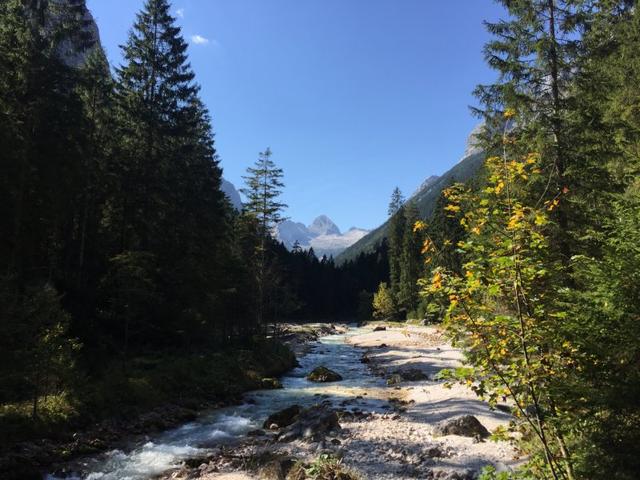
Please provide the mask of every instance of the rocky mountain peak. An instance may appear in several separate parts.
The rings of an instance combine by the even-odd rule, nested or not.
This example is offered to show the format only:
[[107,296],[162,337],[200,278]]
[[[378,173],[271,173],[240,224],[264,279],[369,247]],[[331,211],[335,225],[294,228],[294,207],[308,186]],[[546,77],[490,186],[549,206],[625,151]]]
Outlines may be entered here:
[[421,184],[412,195],[410,198],[411,199],[428,188],[436,182],[440,177],[436,175],[431,175],[425,180],[421,183]]
[[484,128],[484,123],[480,123],[474,128],[470,134],[467,139],[465,153],[464,151],[463,159],[478,153],[482,151],[482,150],[479,144],[479,137],[482,132]]
[[316,235],[341,235],[340,229],[337,226],[330,218],[325,215],[320,215],[314,220],[312,224],[308,227],[309,231]]

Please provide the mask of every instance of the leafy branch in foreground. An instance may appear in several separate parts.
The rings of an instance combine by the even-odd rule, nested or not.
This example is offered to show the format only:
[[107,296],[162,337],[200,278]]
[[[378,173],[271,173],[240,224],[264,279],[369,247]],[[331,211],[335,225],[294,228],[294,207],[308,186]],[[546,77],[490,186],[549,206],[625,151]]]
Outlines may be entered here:
[[[430,278],[421,281],[423,294],[449,304],[445,324],[455,342],[464,348],[473,370],[465,369],[465,380],[476,392],[494,404],[502,397],[511,399],[522,432],[536,440],[542,456],[533,458],[532,463],[539,471],[556,479],[573,478],[572,461],[567,444],[564,417],[576,407],[564,403],[563,386],[574,383],[570,377],[580,366],[580,351],[568,340],[559,324],[567,315],[555,303],[553,286],[563,267],[549,252],[550,213],[560,204],[561,196],[556,196],[537,206],[530,203],[526,188],[529,183],[539,181],[541,158],[536,152],[512,156],[507,153],[507,146],[516,144],[516,140],[504,134],[505,151],[504,155],[487,158],[486,165],[488,180],[484,189],[474,191],[457,183],[445,192],[449,203],[444,209],[452,215],[461,215],[461,223],[468,235],[457,245],[465,260],[462,275],[440,266],[433,269]],[[428,257],[438,256],[438,252],[428,238],[424,250]]]

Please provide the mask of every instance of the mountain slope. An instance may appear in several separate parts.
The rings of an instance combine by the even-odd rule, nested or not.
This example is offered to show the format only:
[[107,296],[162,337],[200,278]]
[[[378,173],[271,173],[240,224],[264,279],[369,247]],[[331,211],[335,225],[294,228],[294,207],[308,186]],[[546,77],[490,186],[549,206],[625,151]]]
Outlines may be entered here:
[[242,210],[242,201],[239,193],[233,184],[226,179],[222,178],[220,188],[227,197],[233,208],[239,211]]
[[[415,202],[421,218],[429,218],[433,212],[435,205],[442,190],[454,182],[464,182],[472,178],[483,164],[484,156],[478,149],[472,148],[467,150],[467,155],[456,165],[440,177],[429,177],[418,190],[409,200]],[[367,253],[373,251],[378,244],[385,238],[389,220],[349,247],[336,258],[336,263],[341,263],[355,259],[361,253]]]

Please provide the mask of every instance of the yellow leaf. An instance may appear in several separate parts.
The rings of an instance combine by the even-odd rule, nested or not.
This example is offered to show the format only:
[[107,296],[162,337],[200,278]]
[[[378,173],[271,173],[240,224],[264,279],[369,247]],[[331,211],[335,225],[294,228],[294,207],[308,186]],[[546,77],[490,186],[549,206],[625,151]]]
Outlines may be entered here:
[[419,231],[421,231],[427,228],[427,224],[423,221],[420,220],[416,221],[413,227],[413,232],[415,233]]
[[432,280],[432,287],[434,290],[438,290],[442,288],[442,276],[440,272],[436,272],[433,277]]

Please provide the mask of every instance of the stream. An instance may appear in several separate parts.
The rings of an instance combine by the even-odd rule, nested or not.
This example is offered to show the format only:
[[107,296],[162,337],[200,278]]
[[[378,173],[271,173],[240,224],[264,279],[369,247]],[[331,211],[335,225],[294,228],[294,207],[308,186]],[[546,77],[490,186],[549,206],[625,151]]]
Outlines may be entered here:
[[[295,404],[310,406],[321,401],[330,401],[333,407],[351,410],[382,411],[389,408],[387,402],[371,393],[383,387],[383,380],[372,375],[365,364],[360,362],[361,351],[345,343],[348,337],[370,331],[365,328],[350,328],[346,333],[326,336],[311,344],[309,353],[298,359],[301,365],[281,378],[284,389],[255,391],[244,394],[244,404],[216,410],[203,415],[197,420],[160,434],[148,437],[145,442],[132,445],[127,449],[118,449],[77,461],[73,466],[74,473],[45,475],[44,480],[142,480],[151,478],[178,466],[186,459],[204,456],[222,445],[232,445],[246,437],[248,432],[260,428],[269,414]],[[344,380],[333,383],[316,383],[308,381],[305,377],[311,370],[320,365],[324,365],[342,375]]]

